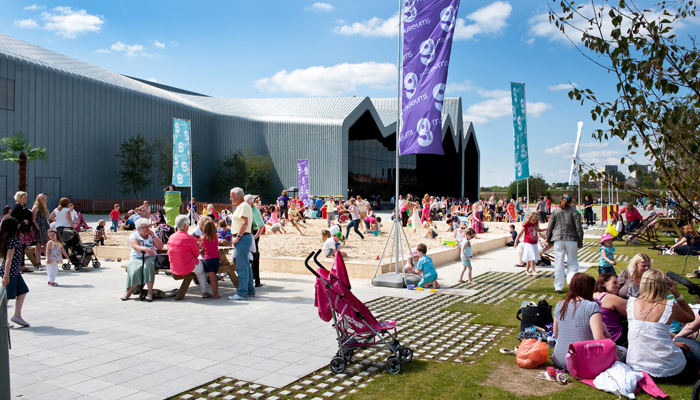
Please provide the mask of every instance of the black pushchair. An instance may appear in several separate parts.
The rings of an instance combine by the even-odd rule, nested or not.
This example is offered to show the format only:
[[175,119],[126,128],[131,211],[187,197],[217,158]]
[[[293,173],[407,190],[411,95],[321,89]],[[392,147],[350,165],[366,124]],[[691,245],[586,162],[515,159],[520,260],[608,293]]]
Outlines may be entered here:
[[[397,321],[377,321],[365,304],[355,297],[351,290],[350,283],[342,256],[338,251],[331,272],[318,262],[317,258],[322,250],[318,250],[315,254],[311,252],[304,262],[306,266],[316,277],[316,283],[315,304],[318,309],[319,317],[326,322],[333,320],[333,327],[335,328],[339,347],[335,357],[330,362],[330,370],[337,374],[342,373],[350,362],[355,351],[364,348],[378,348],[388,352],[389,356],[385,364],[386,371],[391,374],[396,374],[400,372],[403,364],[409,362],[413,359],[413,351],[399,342],[397,334]],[[313,257],[319,269],[314,271],[309,264],[309,260]]]
[[75,270],[81,270],[86,267],[91,263],[94,268],[99,268],[101,264],[98,260],[94,252],[94,244],[83,244],[77,231],[71,228],[63,228],[61,232],[61,237],[64,243],[64,247],[69,257],[69,262],[63,264],[62,268],[65,270],[70,270],[72,264]]

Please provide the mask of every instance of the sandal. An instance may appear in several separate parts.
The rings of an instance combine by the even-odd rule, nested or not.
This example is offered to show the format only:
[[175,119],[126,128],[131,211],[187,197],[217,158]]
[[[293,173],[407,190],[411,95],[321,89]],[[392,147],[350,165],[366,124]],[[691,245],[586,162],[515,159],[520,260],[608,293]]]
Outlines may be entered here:
[[119,298],[123,301],[125,301],[129,299],[131,294],[130,293],[126,293]]
[[500,348],[499,351],[500,353],[510,355],[516,355],[517,353],[517,348],[516,346],[516,350],[512,350],[508,348]]
[[145,299],[149,302],[152,302],[153,300],[153,294],[151,293],[152,294],[148,294]]
[[519,268],[523,268],[527,265],[525,264],[516,264],[514,266]]
[[203,293],[202,296],[202,298],[211,298],[212,296],[208,293]]

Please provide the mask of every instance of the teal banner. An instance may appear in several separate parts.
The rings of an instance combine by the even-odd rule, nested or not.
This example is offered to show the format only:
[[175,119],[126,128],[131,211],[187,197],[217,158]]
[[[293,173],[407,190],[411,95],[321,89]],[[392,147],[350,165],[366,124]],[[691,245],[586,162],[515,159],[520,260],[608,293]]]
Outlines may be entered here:
[[515,180],[525,179],[530,177],[529,168],[529,162],[527,142],[526,110],[525,89],[524,84],[515,83],[511,83],[512,107],[513,116],[514,136],[515,160]]
[[172,184],[176,186],[187,187],[191,187],[191,173],[190,128],[190,120],[173,119],[173,169]]

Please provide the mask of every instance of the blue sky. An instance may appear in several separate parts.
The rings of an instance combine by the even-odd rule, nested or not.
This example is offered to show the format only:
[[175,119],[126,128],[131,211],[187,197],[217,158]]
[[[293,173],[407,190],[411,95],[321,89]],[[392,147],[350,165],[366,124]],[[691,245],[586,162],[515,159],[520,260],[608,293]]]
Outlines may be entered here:
[[[397,26],[398,1],[254,1],[214,0],[201,2],[169,1],[54,1],[40,2],[15,0],[4,2],[0,22],[0,32],[109,70],[217,97],[242,98],[317,96],[397,96]],[[542,174],[549,183],[567,181],[578,120],[584,121],[581,157],[587,163],[618,164],[627,146],[617,139],[599,143],[589,133],[600,126],[590,120],[589,105],[569,100],[567,94],[571,84],[596,91],[601,99],[613,99],[614,78],[583,57],[547,18],[548,6],[558,4],[551,1],[462,1],[459,9],[447,84],[447,95],[463,97],[465,117],[473,122],[481,150],[481,185],[508,185],[514,178],[510,82],[525,82],[526,90],[531,174]],[[698,24],[678,26],[680,34],[697,34]]]

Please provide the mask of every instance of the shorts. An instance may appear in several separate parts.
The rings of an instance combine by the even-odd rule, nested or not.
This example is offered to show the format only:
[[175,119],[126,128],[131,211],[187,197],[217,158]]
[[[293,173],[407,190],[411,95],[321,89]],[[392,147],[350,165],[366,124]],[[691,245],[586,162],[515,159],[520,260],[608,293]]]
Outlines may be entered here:
[[539,261],[541,258],[539,254],[538,244],[524,243],[523,244],[522,262]]
[[598,269],[599,275],[604,273],[608,273],[617,275],[617,274],[613,266],[598,266]]
[[326,257],[332,257],[334,254],[334,250],[332,249],[328,249],[327,254],[326,252]]
[[417,287],[422,287],[426,284],[435,281],[437,278],[437,273],[430,273],[432,274],[428,274],[424,275],[422,279],[418,282]]
[[203,267],[205,272],[208,273],[218,273],[220,265],[220,258],[211,258],[209,259],[205,259],[203,263]]
[[19,276],[11,277],[6,289],[7,296],[8,300],[11,299],[15,299],[19,296],[29,292],[29,290],[22,276],[18,275]]
[[471,262],[470,257],[469,257],[465,259],[464,257],[460,257],[464,266],[471,266]]

